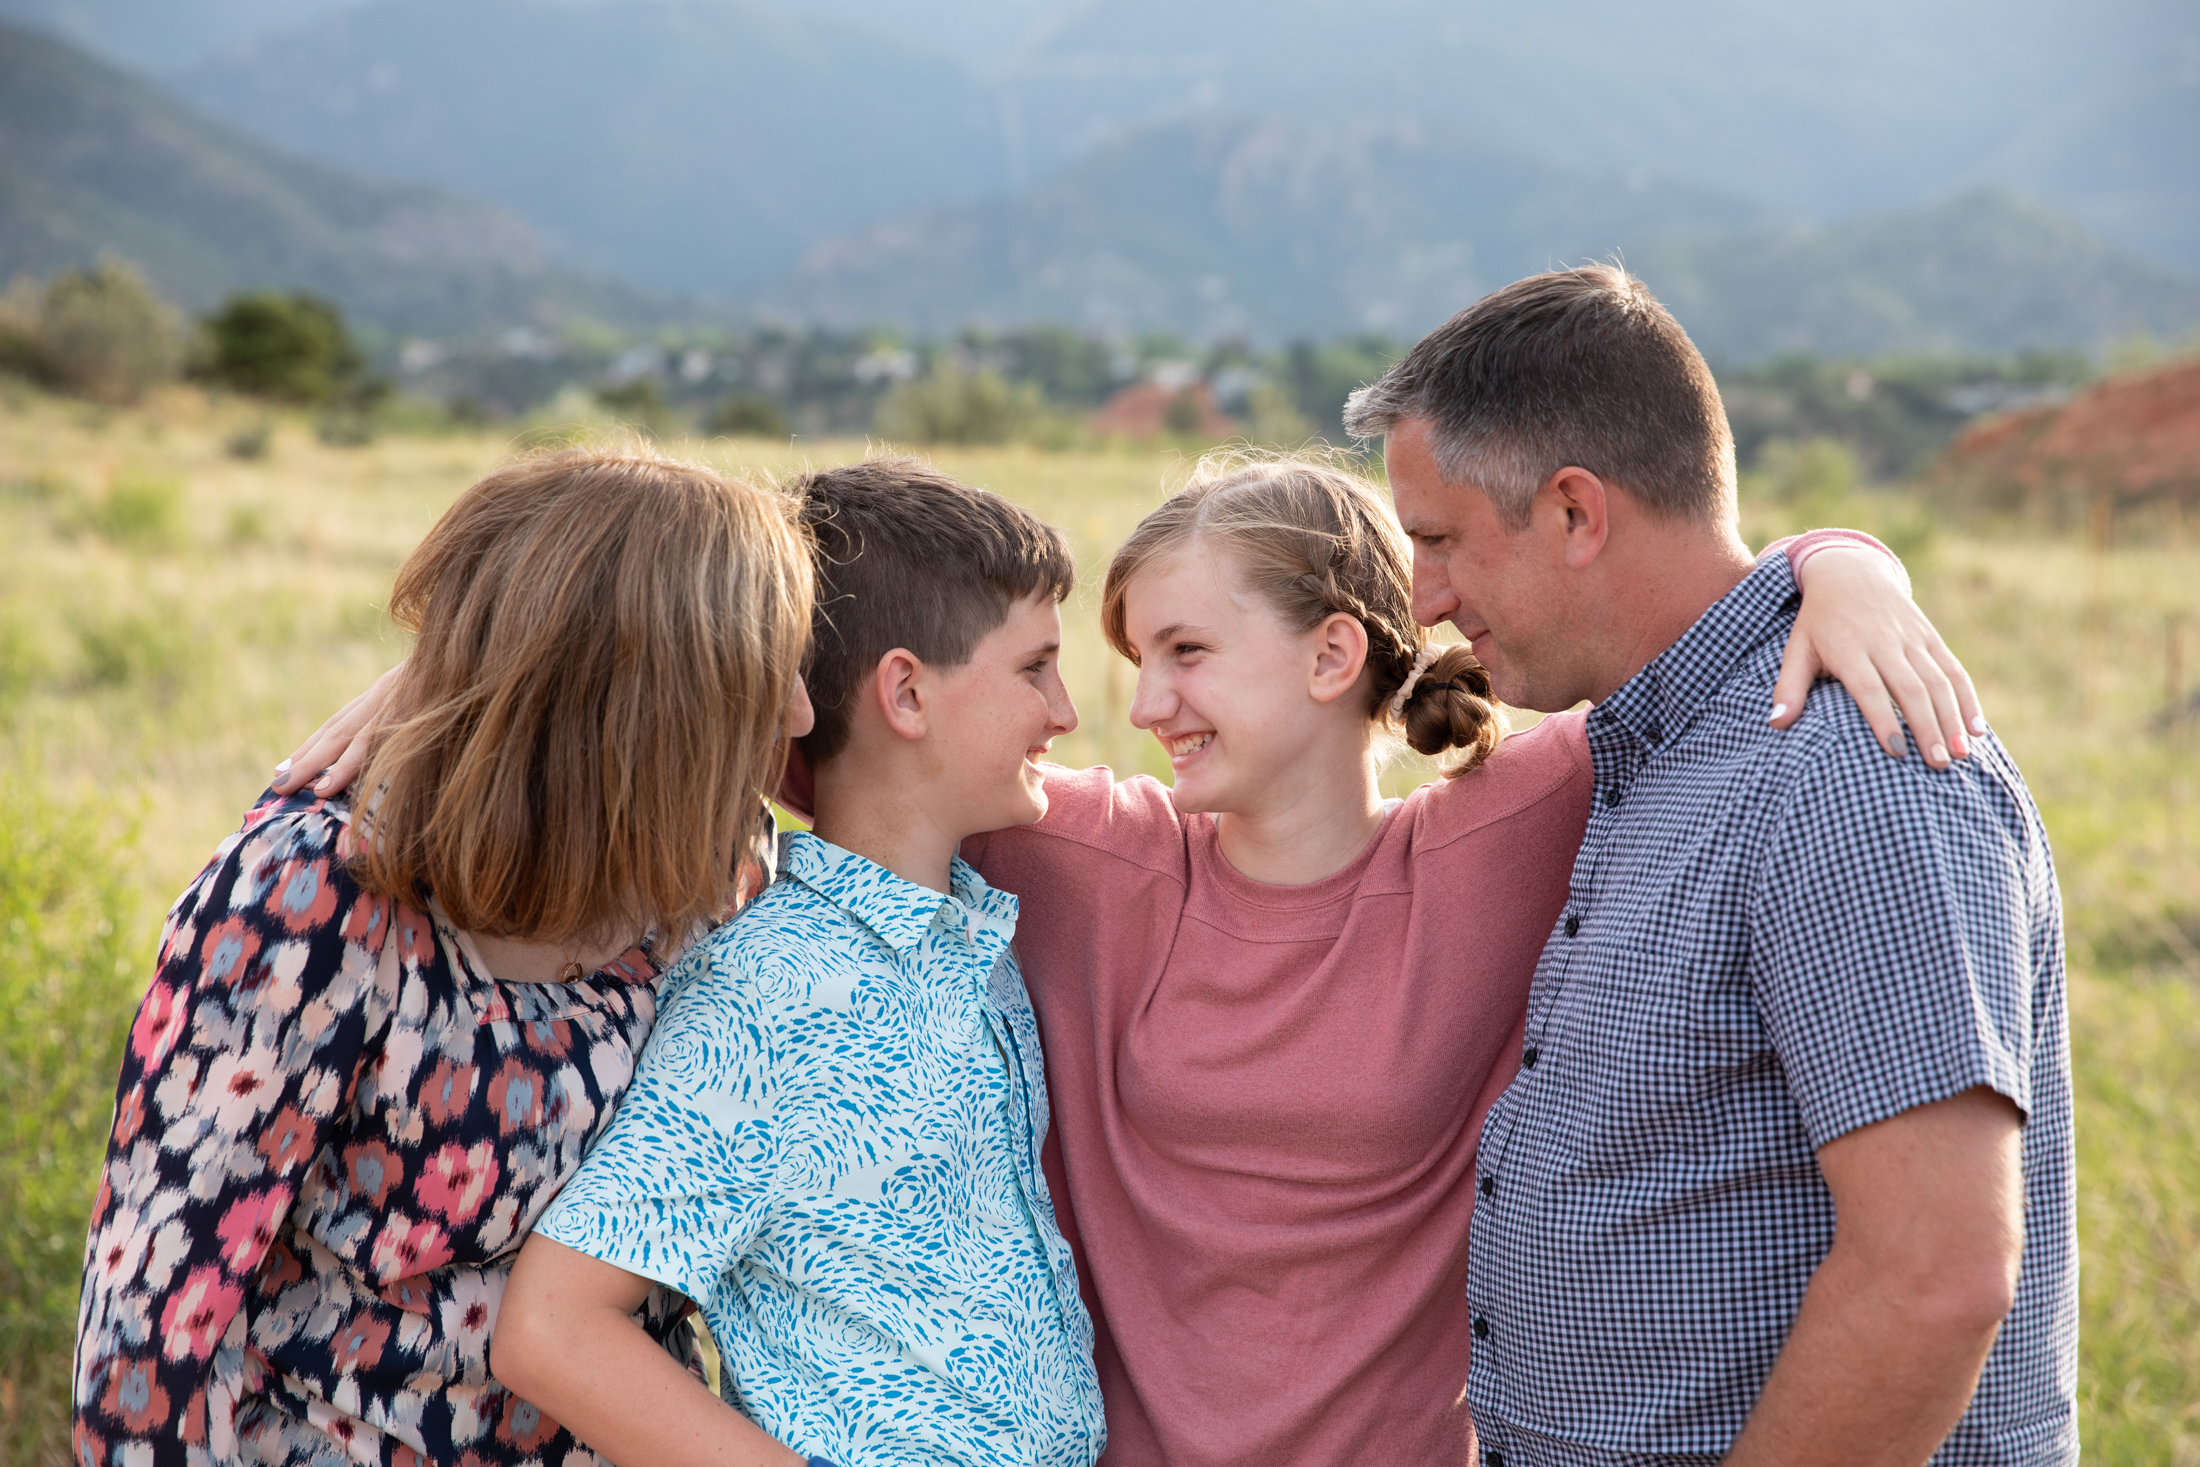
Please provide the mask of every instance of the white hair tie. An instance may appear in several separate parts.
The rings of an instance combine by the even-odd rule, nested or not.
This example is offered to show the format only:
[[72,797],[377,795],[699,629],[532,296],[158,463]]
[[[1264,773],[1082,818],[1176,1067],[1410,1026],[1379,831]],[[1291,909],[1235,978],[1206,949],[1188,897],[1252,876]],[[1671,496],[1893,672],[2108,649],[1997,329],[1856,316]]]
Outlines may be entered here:
[[1428,668],[1444,650],[1437,644],[1431,642],[1424,644],[1417,654],[1410,672],[1388,705],[1387,716],[1394,721],[1399,720],[1412,693]]

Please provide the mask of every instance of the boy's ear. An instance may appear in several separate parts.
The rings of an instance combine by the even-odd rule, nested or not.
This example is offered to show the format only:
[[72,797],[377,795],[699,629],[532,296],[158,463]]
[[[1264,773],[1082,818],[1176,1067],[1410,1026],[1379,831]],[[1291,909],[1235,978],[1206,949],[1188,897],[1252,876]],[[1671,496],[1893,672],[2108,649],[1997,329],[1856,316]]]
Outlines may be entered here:
[[1312,632],[1314,656],[1309,692],[1317,702],[1330,703],[1356,686],[1366,665],[1369,645],[1366,629],[1356,617],[1336,612],[1323,620]]
[[911,740],[921,739],[927,732],[930,690],[924,677],[925,663],[905,648],[893,648],[882,656],[874,671],[871,690],[872,700],[891,731],[899,737]]

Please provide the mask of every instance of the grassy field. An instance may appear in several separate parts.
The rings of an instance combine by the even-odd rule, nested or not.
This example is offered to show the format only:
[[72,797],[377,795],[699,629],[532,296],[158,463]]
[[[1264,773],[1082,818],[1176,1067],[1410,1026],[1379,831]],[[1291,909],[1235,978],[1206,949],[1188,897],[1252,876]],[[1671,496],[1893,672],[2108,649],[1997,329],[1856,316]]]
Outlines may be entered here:
[[[380,608],[396,565],[450,497],[508,450],[507,435],[399,438],[360,447],[327,447],[301,422],[277,419],[259,457],[238,457],[263,421],[260,409],[180,391],[137,411],[109,412],[0,386],[0,1219],[0,1461],[59,1462],[81,1230],[107,1122],[118,1040],[145,974],[161,911],[261,788],[275,759],[401,652]],[[2193,735],[2161,720],[2177,658],[2200,662],[2200,554],[2170,539],[2093,555],[2069,545],[1967,539],[1926,529],[1908,507],[1857,498],[1810,512],[1904,531],[1922,599],[1980,679],[1995,725],[2020,758],[2052,828],[2068,907],[2079,1093],[2085,1315],[2080,1386],[2087,1454],[2114,1463],[2200,1464],[2200,1113],[2200,781],[2194,781]],[[991,449],[937,453],[946,470],[1012,496],[1070,532],[1085,582],[1069,609],[1065,665],[1084,723],[1057,751],[1068,762],[1158,769],[1151,740],[1127,726],[1131,677],[1098,638],[1095,593],[1106,555],[1184,465],[1169,455]],[[862,444],[782,445],[720,440],[686,450],[740,472],[773,473],[859,454]],[[1758,540],[1799,511],[1749,506]],[[1394,786],[1425,778],[1425,765],[1401,764]]]

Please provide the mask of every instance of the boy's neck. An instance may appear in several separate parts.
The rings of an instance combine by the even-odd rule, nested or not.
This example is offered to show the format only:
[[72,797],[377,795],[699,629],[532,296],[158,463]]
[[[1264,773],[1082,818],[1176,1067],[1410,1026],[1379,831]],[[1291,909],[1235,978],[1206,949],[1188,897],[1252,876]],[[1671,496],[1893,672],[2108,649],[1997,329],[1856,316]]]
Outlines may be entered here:
[[814,770],[814,835],[871,861],[907,881],[944,893],[950,890],[951,864],[966,833],[944,827],[910,792],[910,781],[897,777],[902,772],[845,756],[827,761]]

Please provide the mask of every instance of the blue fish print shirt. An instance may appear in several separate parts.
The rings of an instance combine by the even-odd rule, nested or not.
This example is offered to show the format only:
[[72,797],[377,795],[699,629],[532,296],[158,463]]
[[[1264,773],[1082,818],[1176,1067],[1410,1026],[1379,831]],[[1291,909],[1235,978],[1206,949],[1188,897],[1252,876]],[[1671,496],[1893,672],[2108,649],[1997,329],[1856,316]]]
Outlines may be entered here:
[[633,1085],[607,1132],[539,1226],[544,1236],[695,1298],[721,1350],[725,1398],[789,1446],[853,1467],[952,1463],[1090,1467],[1106,1439],[1090,1326],[1040,1165],[1048,1113],[1036,1024],[1011,945],[1018,903],[955,859],[949,895],[923,887],[804,832],[785,837],[781,880],[672,970]]

